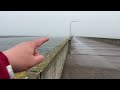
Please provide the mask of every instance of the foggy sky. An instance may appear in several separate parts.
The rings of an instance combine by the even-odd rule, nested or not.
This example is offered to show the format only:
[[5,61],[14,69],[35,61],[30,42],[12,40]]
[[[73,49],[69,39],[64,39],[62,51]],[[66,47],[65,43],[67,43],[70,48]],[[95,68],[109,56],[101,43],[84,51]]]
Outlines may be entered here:
[[45,35],[49,34],[51,36],[67,36],[69,35],[70,23],[72,21],[80,21],[72,23],[72,32],[74,35],[85,36],[101,37],[120,38],[120,11],[0,11],[0,35],[37,35],[42,36],[40,35]]

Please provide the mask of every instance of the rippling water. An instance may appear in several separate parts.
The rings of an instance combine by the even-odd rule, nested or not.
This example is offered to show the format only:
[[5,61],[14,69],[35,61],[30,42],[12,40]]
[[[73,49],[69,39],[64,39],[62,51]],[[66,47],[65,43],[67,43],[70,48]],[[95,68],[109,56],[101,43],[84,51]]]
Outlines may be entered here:
[[[0,51],[3,51],[8,49],[22,42],[33,40],[40,38],[41,37],[14,37],[12,38],[0,38]],[[53,37],[49,39],[49,41],[44,44],[39,48],[39,52],[42,54],[45,54],[46,53],[53,48],[63,41],[65,38],[61,37]]]

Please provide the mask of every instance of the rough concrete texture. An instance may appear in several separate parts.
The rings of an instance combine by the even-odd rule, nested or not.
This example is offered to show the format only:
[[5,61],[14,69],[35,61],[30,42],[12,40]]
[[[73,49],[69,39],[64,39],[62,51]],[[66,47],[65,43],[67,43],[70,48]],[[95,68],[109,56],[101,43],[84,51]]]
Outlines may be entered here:
[[16,73],[14,79],[39,79],[40,77],[40,73],[38,72],[25,71],[24,72]]
[[45,60],[44,58],[43,62],[36,66],[31,68],[31,69],[28,70],[23,72],[17,73],[15,75],[14,79],[57,79],[61,77],[62,72],[64,64],[68,51],[69,42],[67,38],[66,40],[62,40],[64,41],[57,46],[44,55],[45,56]]
[[102,42],[89,39],[85,38],[73,37],[73,38],[71,42],[71,47],[69,51],[69,53],[66,60],[65,65],[63,70],[62,79],[120,79],[120,46],[114,45],[107,43]]
[[64,61],[65,62],[68,51],[68,41],[64,46],[64,47],[59,50],[59,51],[52,60],[47,66],[41,73],[41,79],[60,79],[61,77],[64,65]]

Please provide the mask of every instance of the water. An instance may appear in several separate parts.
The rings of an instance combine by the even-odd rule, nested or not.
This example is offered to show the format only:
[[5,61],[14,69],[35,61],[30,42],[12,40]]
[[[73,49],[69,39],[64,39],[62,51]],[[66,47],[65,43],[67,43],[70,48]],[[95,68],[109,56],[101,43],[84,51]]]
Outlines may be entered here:
[[[39,37],[15,37],[11,38],[0,38],[0,51],[3,51],[8,49],[22,42],[29,41],[41,38]],[[52,49],[60,43],[66,38],[63,37],[51,37],[53,38],[49,38],[49,41],[42,45],[38,50],[39,50],[40,54],[44,54],[48,52],[48,51]]]

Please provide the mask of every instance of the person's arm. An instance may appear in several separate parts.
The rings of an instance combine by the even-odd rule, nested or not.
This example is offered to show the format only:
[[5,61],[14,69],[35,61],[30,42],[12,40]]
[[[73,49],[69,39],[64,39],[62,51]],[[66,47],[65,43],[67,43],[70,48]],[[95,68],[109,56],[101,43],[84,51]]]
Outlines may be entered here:
[[0,79],[9,79],[10,77],[10,73],[8,73],[13,71],[10,71],[11,65],[14,72],[18,72],[27,70],[32,67],[38,64],[43,60],[43,56],[38,53],[37,48],[37,47],[41,46],[41,45],[49,40],[48,38],[42,38],[37,40],[25,42],[19,44],[14,47],[0,53]]
[[[7,57],[1,52],[0,53],[0,79],[8,79],[12,78],[13,75],[10,75],[8,67],[10,67],[10,64]],[[12,69],[11,68],[11,70],[12,70]]]

